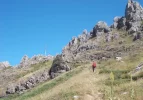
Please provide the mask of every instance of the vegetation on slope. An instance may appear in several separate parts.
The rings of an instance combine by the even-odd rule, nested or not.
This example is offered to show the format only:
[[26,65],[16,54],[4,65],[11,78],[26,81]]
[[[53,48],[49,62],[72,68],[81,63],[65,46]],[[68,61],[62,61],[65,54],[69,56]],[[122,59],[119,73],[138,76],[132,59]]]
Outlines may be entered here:
[[[136,42],[131,42],[132,38],[132,37],[128,36],[126,37],[122,36],[119,40],[111,42],[105,43],[103,42],[101,46],[106,46],[107,44],[118,50],[118,45],[121,40],[123,40],[124,41],[120,44],[126,49],[132,49],[128,54],[123,56],[122,61],[118,61],[113,58],[103,60],[99,60],[97,61],[98,63],[97,68],[95,73],[92,72],[91,67],[91,62],[85,64],[77,63],[74,64],[74,69],[66,73],[65,73],[58,77],[52,80],[46,82],[32,89],[27,91],[26,93],[19,95],[11,95],[6,98],[0,99],[1,100],[73,100],[74,95],[79,97],[79,99],[77,100],[85,100],[86,95],[89,95],[98,100],[107,100],[111,99],[120,100],[143,100],[143,89],[142,91],[143,83],[143,70],[140,70],[139,72],[131,74],[134,69],[135,69],[137,65],[143,62],[143,49],[141,45],[142,45],[142,40],[134,41]],[[110,79],[110,73],[112,72],[114,77],[114,81]],[[90,53],[96,53],[96,51],[92,50],[91,50],[87,52]],[[38,68],[34,67],[38,70],[41,69],[38,65]],[[103,52],[101,51],[97,51],[101,53]]]
[[110,59],[106,61],[98,61],[98,66],[95,73],[92,72],[91,67],[91,63],[85,64],[87,65],[82,65],[76,68],[69,72],[65,73],[62,75],[52,80],[42,84],[35,88],[31,90],[30,90],[26,93],[19,96],[11,96],[7,98],[1,99],[2,100],[73,100],[73,97],[77,95],[78,97],[79,95],[79,100],[84,100],[85,95],[89,94],[93,97],[98,100],[108,100],[111,96],[111,88],[110,73],[113,72],[115,78],[113,88],[114,95],[113,96],[115,100],[133,100],[131,99],[138,100],[142,100],[143,98],[143,91],[142,89],[143,85],[142,74],[139,74],[143,72],[142,70],[137,74],[133,75],[139,78],[136,80],[131,81],[131,77],[130,73],[139,63],[143,61],[142,54],[143,56],[143,52],[138,52],[138,53],[134,55],[134,54],[127,56],[123,58],[123,62],[119,62],[114,59]]

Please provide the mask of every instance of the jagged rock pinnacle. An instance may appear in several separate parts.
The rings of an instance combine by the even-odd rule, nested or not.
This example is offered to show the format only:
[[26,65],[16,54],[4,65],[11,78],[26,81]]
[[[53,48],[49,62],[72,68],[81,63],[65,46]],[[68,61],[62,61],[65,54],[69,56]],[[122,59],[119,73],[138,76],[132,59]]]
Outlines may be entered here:
[[128,3],[132,3],[134,1],[132,0],[128,0]]

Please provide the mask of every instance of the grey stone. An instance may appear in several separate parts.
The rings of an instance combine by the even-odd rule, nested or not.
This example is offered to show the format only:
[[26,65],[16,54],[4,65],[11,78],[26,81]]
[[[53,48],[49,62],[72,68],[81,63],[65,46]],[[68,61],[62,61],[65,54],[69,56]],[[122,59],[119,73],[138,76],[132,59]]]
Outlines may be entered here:
[[132,34],[136,32],[137,31],[138,31],[137,27],[131,27],[128,32],[130,33],[128,34]]
[[104,34],[102,33],[106,33],[110,32],[110,28],[108,26],[106,22],[100,21],[99,21],[93,29],[93,31],[94,32],[90,33],[92,37],[99,37],[97,36]]
[[15,86],[16,85],[13,84],[9,85],[6,91],[6,94],[14,94],[15,92]]
[[142,32],[136,32],[135,34],[134,32],[134,37],[133,41],[135,41],[142,38]]
[[29,58],[26,54],[22,59],[19,65],[17,66],[21,68],[22,67],[28,67],[34,64],[41,63],[39,62],[44,62],[49,60],[53,60],[54,57],[50,55],[46,56],[42,55],[36,55],[31,58]]
[[115,21],[112,26],[112,28],[116,29],[118,25],[117,21],[116,23]]
[[143,18],[143,9],[141,5],[136,1],[131,0],[129,1],[128,2],[128,3],[126,7],[125,14],[125,16],[127,20],[126,24],[127,26],[127,30],[129,30],[129,33],[133,34],[134,33],[141,30],[140,28]]
[[36,80],[35,77],[31,77],[27,80],[31,83],[34,84],[36,84]]
[[113,21],[118,23],[118,22],[121,17],[117,16],[113,18],[115,19]]
[[70,71],[71,69],[67,64],[66,69],[66,71]]
[[10,67],[10,65],[8,61],[3,61],[5,62],[0,62],[0,70],[4,69],[5,68]]
[[15,90],[18,94],[20,91],[26,90],[26,84],[21,84],[23,85],[20,84],[15,86]]
[[26,87],[27,89],[31,89],[33,86],[33,84],[31,82],[27,81],[26,83]]
[[65,73],[67,71],[65,70],[59,70],[58,73]]
[[118,23],[117,28],[120,29],[126,29],[126,18],[125,17],[121,17],[118,21]]
[[55,78],[56,76],[54,72],[52,72],[49,74],[51,79]]
[[64,71],[62,70],[68,71],[69,69],[69,67],[65,61],[66,61],[66,57],[65,59],[63,59],[63,55],[57,55],[53,62],[52,67],[51,66],[49,73],[51,79],[52,77],[52,79],[58,75],[58,73],[62,73]]

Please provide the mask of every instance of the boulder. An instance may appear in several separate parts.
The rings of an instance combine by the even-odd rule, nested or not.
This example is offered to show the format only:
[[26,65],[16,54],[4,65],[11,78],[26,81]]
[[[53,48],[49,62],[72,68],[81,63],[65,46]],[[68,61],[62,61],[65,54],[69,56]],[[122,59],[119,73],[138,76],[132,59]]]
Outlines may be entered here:
[[14,94],[16,92],[15,89],[15,84],[11,84],[7,87],[6,94]]
[[36,78],[33,76],[29,78],[28,81],[34,85],[36,84]]
[[133,41],[135,41],[142,38],[143,36],[142,32],[137,32],[134,34],[134,37]]
[[92,37],[97,37],[103,34],[103,33],[107,33],[110,32],[110,28],[108,26],[106,22],[101,21],[100,20],[94,28],[93,27],[93,32],[90,33]]
[[69,71],[70,69],[70,68],[64,60],[62,56],[63,55],[57,55],[53,62],[52,67],[50,69],[49,74],[51,78],[54,78],[55,77],[60,73],[64,71]]
[[26,89],[30,89],[34,86],[33,85],[31,82],[27,81],[26,84]]
[[26,86],[26,84],[21,84],[23,85],[19,84],[15,86],[15,92],[20,93],[18,92],[23,91],[27,89]]
[[132,34],[138,31],[138,28],[133,26],[134,27],[132,27],[128,30],[129,34]]

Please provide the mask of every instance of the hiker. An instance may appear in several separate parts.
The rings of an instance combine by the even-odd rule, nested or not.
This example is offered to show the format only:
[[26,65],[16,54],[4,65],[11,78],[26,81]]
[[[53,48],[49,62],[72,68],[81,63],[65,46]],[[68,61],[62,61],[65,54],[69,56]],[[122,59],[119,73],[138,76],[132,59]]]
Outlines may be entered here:
[[96,67],[96,62],[94,61],[92,65],[93,73]]

